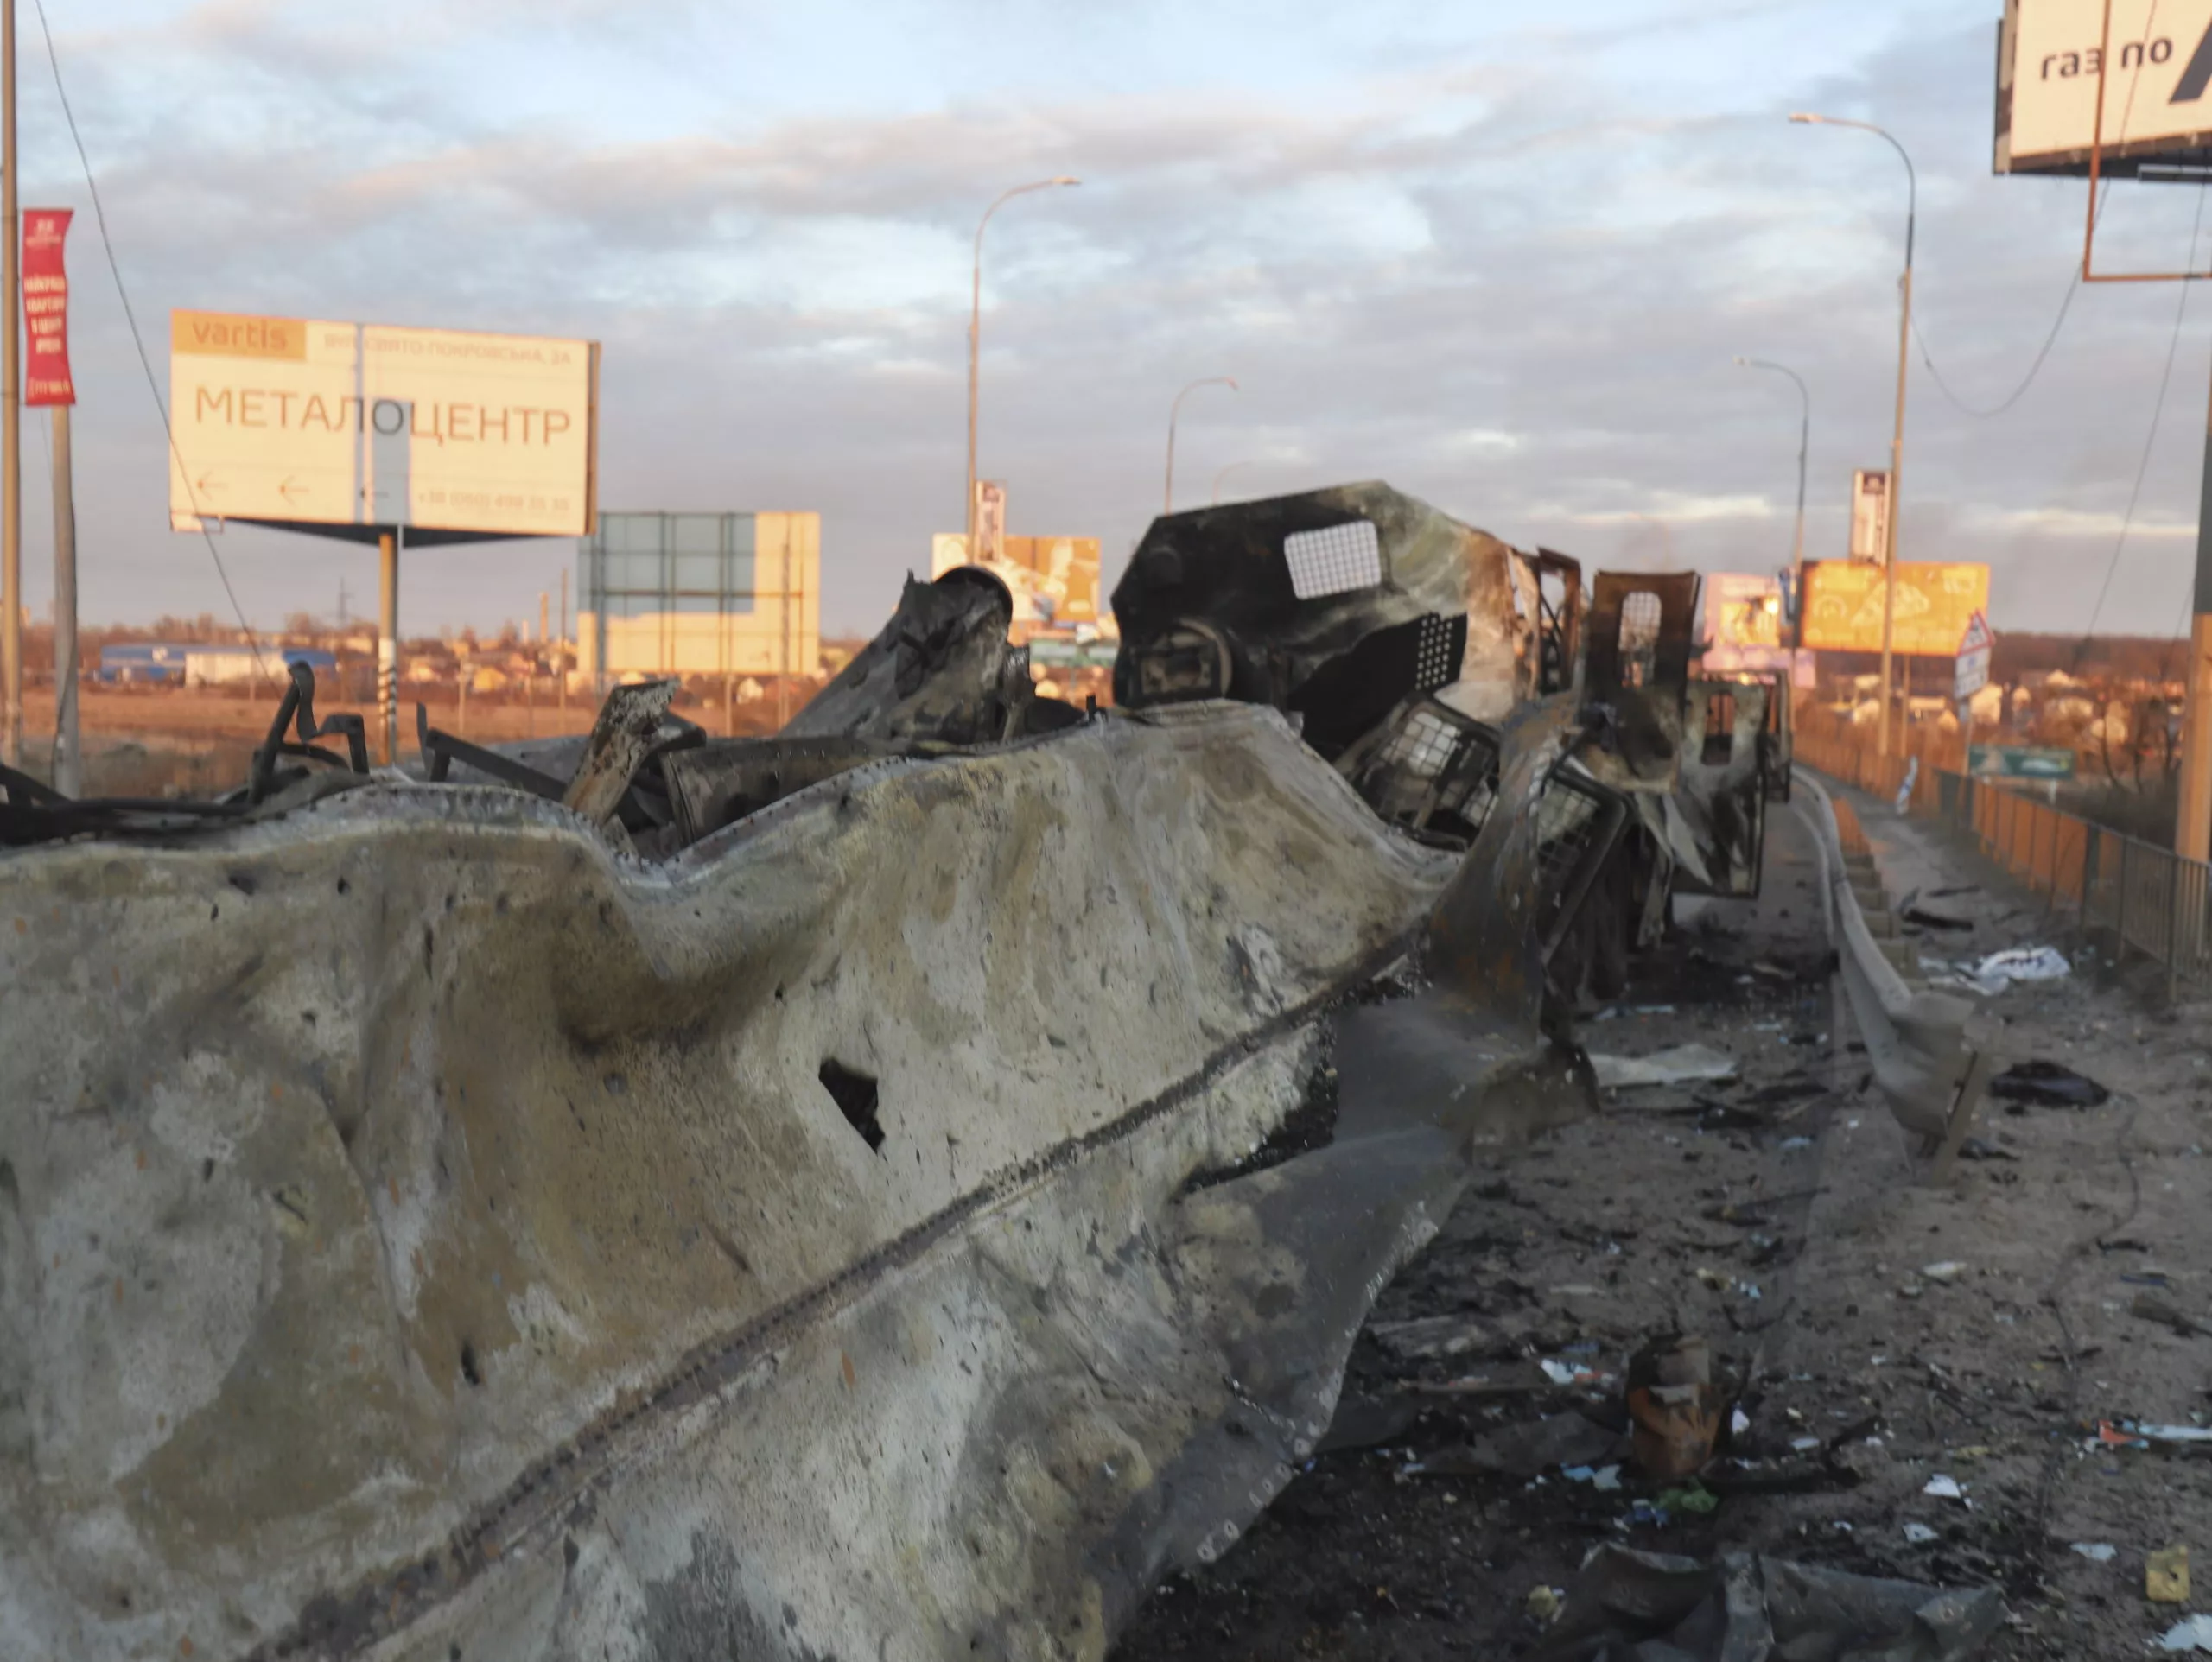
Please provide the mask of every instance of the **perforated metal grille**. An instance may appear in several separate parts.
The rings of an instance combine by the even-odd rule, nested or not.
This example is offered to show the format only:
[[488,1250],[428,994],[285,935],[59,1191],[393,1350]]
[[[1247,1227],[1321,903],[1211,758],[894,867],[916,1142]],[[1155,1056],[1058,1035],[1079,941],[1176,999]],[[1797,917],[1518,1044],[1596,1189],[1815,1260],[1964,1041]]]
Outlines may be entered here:
[[1448,684],[1458,679],[1459,666],[1454,647],[1453,620],[1437,614],[1427,614],[1421,618],[1415,655],[1414,690],[1424,693]]
[[1659,595],[1649,591],[1635,591],[1624,597],[1619,615],[1618,639],[1619,673],[1624,687],[1640,688],[1650,685],[1656,675],[1656,650],[1664,612]]
[[1376,587],[1383,580],[1377,530],[1371,522],[1361,519],[1314,530],[1293,533],[1284,539],[1283,551],[1296,598],[1307,599]]

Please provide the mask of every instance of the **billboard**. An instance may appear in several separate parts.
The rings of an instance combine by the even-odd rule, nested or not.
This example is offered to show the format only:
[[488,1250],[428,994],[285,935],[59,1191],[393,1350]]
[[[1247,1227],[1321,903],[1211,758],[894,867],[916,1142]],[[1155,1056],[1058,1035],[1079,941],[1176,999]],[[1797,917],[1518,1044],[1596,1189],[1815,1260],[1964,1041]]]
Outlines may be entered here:
[[1777,578],[1756,574],[1720,573],[1707,574],[1703,584],[1705,637],[1713,648],[1774,650],[1788,645],[1782,614],[1782,588]]
[[[1006,582],[1014,599],[1015,623],[1050,626],[1096,624],[1099,620],[1100,544],[1096,537],[1000,536],[997,556],[976,561]],[[968,562],[964,535],[938,532],[931,540],[931,579]]]
[[189,530],[203,517],[317,525],[403,528],[520,536],[589,534],[595,520],[596,342],[177,310],[171,314],[171,523]]
[[[1955,659],[1975,612],[1986,612],[1990,591],[1989,567],[1982,564],[1900,563],[1897,568],[1892,650],[1903,654]],[[1882,646],[1885,569],[1853,561],[1811,562],[1805,568],[1804,646],[1821,650],[1878,652]]]
[[2106,0],[2007,0],[1999,35],[1993,171],[2085,174],[2098,130],[2100,69],[2103,91],[2101,172],[2123,176],[2139,170],[2141,162],[2207,148],[2212,135],[2212,0],[2110,0],[2108,33]]
[[76,403],[68,352],[67,325],[67,282],[64,255],[65,240],[73,216],[72,210],[22,210],[22,295],[25,349],[23,402],[26,406],[71,406]]
[[1854,561],[1885,563],[1888,557],[1889,515],[1890,508],[1889,476],[1886,470],[1856,470],[1853,475],[1848,556]]

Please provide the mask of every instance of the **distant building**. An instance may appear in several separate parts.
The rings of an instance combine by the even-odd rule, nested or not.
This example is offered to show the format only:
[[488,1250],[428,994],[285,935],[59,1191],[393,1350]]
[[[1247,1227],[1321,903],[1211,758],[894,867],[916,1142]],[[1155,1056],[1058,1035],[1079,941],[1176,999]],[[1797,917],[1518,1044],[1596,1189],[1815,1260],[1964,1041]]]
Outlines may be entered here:
[[327,650],[294,647],[263,649],[258,655],[251,646],[194,646],[185,651],[182,680],[188,687],[239,684],[265,678],[272,680],[292,663],[305,663],[317,676],[335,675],[337,665],[335,656]]
[[103,646],[97,678],[110,682],[181,682],[184,680],[186,656],[195,649],[185,644],[155,643],[123,643]]
[[819,658],[820,518],[812,512],[719,513],[601,512],[596,534],[581,540],[576,669],[583,677],[616,679],[627,676],[811,676]]

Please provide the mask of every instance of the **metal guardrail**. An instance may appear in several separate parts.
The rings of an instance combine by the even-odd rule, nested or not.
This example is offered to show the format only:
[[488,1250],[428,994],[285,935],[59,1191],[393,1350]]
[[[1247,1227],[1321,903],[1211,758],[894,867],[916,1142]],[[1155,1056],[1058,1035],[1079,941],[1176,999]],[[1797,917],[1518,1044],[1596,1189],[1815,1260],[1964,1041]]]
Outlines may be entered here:
[[1835,1042],[1840,1052],[1842,1016],[1847,1006],[1881,1092],[1898,1125],[1923,1139],[1924,1151],[1934,1155],[1933,1181],[1946,1183],[1986,1087],[1991,1063],[1969,1044],[1965,1028],[1973,1007],[1957,996],[1929,990],[1917,980],[1916,953],[1891,916],[1881,881],[1847,805],[1839,811],[1820,783],[1800,772],[1796,809],[1811,829],[1820,855],[1824,918],[1838,959]]
[[2165,969],[2170,995],[2183,986],[2212,986],[2212,867],[2035,800],[2016,787],[1929,766],[1911,755],[1879,758],[1871,750],[1802,730],[1794,738],[1796,758],[1833,778],[1894,802],[1911,779],[1904,809],[1913,815],[1942,821],[1975,836],[1983,852],[2033,891],[2047,896],[2053,913],[2070,916],[2085,933],[2108,935],[2118,962],[2136,953]]

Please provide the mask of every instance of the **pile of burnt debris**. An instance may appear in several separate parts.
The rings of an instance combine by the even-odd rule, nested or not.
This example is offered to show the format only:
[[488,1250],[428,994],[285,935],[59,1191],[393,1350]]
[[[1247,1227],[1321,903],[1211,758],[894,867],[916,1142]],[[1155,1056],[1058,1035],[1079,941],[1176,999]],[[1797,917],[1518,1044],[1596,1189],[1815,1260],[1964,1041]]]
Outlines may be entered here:
[[[1788,700],[1774,681],[1694,676],[1697,574],[1599,574],[1586,587],[1578,561],[1548,549],[1525,553],[1377,482],[1167,516],[1154,521],[1112,598],[1122,641],[1113,672],[1118,716],[1139,719],[1165,706],[1220,699],[1275,707],[1382,818],[1409,837],[1452,851],[1472,847],[1497,797],[1507,727],[1540,708],[1557,737],[1544,786],[1541,887],[1568,889],[1536,923],[1554,986],[1606,997],[1619,990],[1628,953],[1657,937],[1673,892],[1745,898],[1758,893],[1766,804],[1789,796]],[[297,665],[245,784],[213,801],[61,797],[25,774],[0,769],[0,846],[92,834],[163,838],[277,815],[365,784],[503,786],[565,805],[628,853],[662,860],[794,795],[871,763],[951,760],[982,749],[1039,741],[1104,715],[1038,693],[1025,647],[1009,642],[1012,598],[995,576],[972,566],[906,587],[881,632],[774,738],[718,739],[671,711],[674,682],[617,687],[588,735],[491,747],[430,727],[417,707],[418,758],[404,770],[372,770],[359,715],[315,716],[313,676]]]

